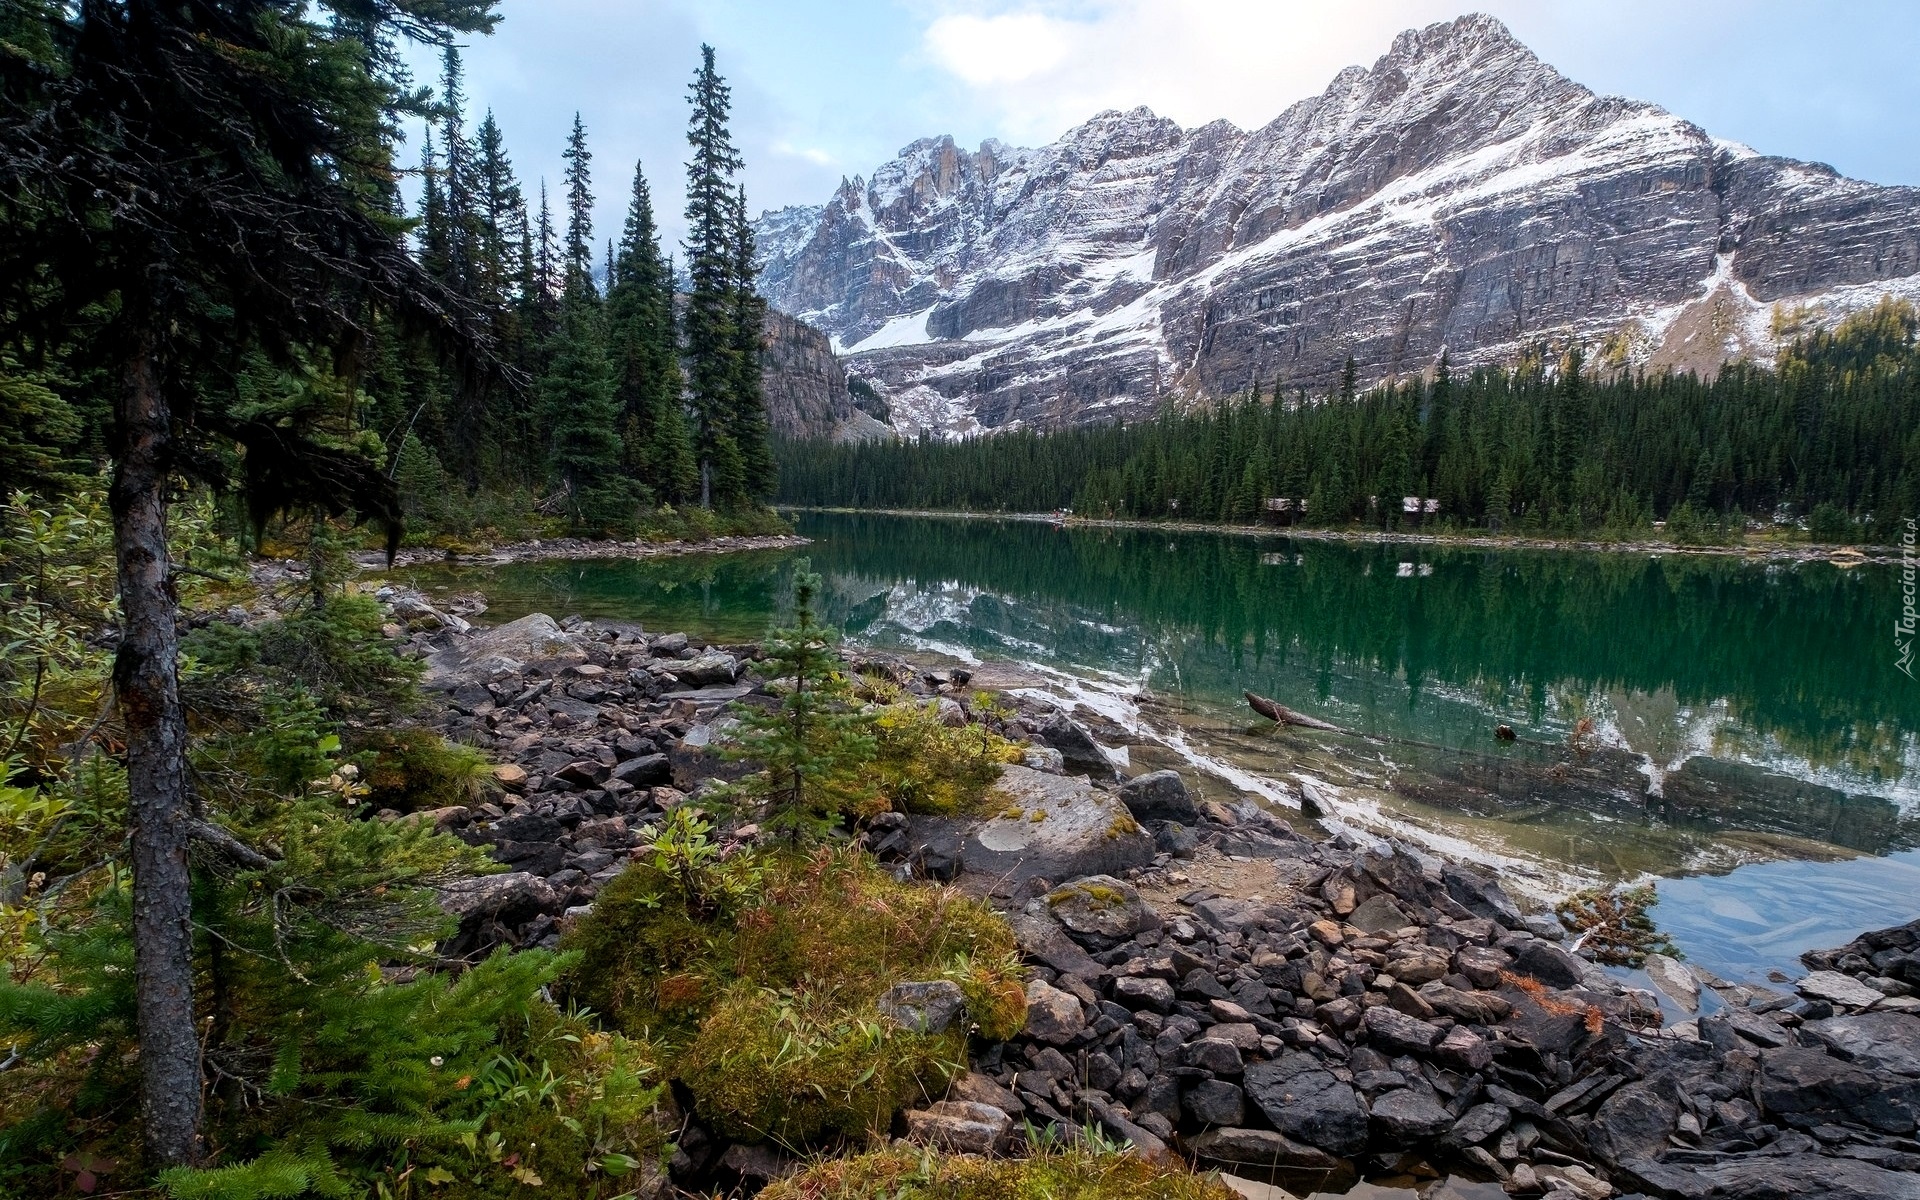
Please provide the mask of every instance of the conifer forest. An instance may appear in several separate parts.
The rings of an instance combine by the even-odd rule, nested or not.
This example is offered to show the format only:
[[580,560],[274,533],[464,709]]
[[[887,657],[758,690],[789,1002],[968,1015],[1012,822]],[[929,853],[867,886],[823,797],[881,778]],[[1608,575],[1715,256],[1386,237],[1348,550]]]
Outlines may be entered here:
[[1014,432],[959,441],[910,440],[842,445],[794,443],[781,446],[780,499],[795,505],[1020,512],[1072,509],[1081,516],[1328,527],[1446,528],[1550,534],[1649,535],[1656,519],[1681,541],[1732,537],[1752,522],[1802,529],[1822,543],[1896,541],[1920,503],[1920,325],[1910,304],[1887,301],[1833,329],[1794,339],[1772,367],[1733,363],[1714,378],[1596,368],[1575,352],[1455,375],[1443,356],[1431,377],[1357,390],[1350,361],[1343,385],[1328,395],[1259,387],[1205,407],[1176,409],[1132,426],[1100,425],[1054,433]]

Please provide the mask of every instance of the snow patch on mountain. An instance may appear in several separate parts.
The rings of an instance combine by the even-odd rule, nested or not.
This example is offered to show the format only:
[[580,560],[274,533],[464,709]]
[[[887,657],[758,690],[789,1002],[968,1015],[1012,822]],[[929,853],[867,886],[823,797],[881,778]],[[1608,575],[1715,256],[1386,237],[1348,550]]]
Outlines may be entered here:
[[1144,416],[1170,398],[1224,395],[1252,384],[1324,391],[1351,354],[1367,381],[1428,370],[1444,347],[1459,365],[1502,360],[1529,348],[1579,344],[1616,350],[1612,362],[1712,371],[1728,356],[1773,354],[1774,306],[1808,310],[1822,324],[1892,294],[1920,293],[1920,191],[1851,181],[1824,166],[1762,156],[1647,103],[1596,95],[1543,63],[1494,19],[1476,15],[1403,33],[1371,68],[1353,67],[1255,132],[1218,122],[1188,131],[1144,108],[1101,113],[1049,146],[1024,150],[990,141],[969,152],[946,137],[917,140],[866,180],[848,179],[826,204],[771,212],[758,223],[766,289],[773,303],[830,332],[858,374],[886,396],[901,430],[950,434]]

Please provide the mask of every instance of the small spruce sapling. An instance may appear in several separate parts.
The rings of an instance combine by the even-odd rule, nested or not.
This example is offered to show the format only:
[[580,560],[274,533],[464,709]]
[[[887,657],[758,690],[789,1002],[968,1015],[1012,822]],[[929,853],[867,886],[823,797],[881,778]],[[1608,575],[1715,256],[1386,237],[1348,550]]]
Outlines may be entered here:
[[737,707],[741,727],[724,753],[730,758],[757,762],[763,769],[722,790],[720,799],[756,804],[766,829],[796,845],[828,834],[843,814],[858,810],[872,801],[873,788],[865,773],[878,751],[870,717],[863,713],[834,651],[836,632],[818,622],[813,606],[821,581],[806,559],[798,562],[795,580],[795,623],[790,627],[771,631],[765,644],[766,658],[787,689],[777,708]]

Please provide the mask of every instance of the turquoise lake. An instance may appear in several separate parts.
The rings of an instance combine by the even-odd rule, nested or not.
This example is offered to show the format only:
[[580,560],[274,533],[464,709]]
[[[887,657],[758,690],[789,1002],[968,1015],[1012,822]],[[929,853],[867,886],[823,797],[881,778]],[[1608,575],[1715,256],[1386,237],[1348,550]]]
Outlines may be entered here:
[[[856,644],[962,661],[1102,714],[1137,766],[1177,765],[1221,791],[1251,792],[1282,808],[1317,808],[1325,825],[1401,837],[1495,862],[1538,895],[1619,879],[1660,878],[1656,918],[1694,960],[1728,977],[1798,972],[1797,953],[1920,914],[1920,686],[1896,669],[1891,629],[1901,604],[1897,569],[1691,556],[1447,548],[1224,534],[1057,526],[1036,521],[799,513],[795,526],[814,543],[800,551],[629,561],[549,562],[399,572],[427,587],[484,590],[492,621],[536,611],[633,620],[724,641],[754,640],[788,611],[795,562],[805,557],[825,579],[824,613]],[[1345,732],[1278,731],[1246,709],[1248,690],[1338,725]]]

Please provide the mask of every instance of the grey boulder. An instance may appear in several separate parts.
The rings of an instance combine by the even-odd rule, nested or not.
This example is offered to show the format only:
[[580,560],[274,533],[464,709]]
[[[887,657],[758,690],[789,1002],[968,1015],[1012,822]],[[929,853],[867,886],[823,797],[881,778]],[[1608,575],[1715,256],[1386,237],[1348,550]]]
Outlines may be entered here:
[[960,857],[968,874],[993,878],[1000,887],[1014,887],[1035,877],[1056,880],[1123,874],[1127,869],[1149,865],[1155,852],[1154,841],[1113,796],[1092,787],[1084,779],[1046,774],[1016,765],[1007,766],[987,797],[988,810],[1000,814],[967,829]]
[[880,997],[877,1005],[882,1015],[899,1027],[923,1034],[938,1034],[944,1032],[965,1009],[965,997],[958,985],[947,979],[923,982],[906,982],[895,985]]
[[1198,811],[1184,782],[1178,773],[1172,770],[1161,770],[1140,775],[1130,780],[1119,789],[1120,798],[1135,818],[1142,821],[1161,820],[1189,823],[1198,820]]
[[1112,942],[1159,925],[1157,916],[1132,885],[1108,875],[1096,875],[1072,881],[1047,894],[1046,902],[1054,918],[1071,933]]

